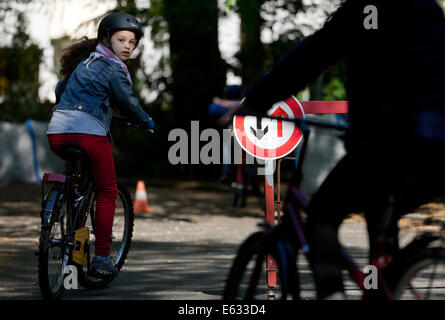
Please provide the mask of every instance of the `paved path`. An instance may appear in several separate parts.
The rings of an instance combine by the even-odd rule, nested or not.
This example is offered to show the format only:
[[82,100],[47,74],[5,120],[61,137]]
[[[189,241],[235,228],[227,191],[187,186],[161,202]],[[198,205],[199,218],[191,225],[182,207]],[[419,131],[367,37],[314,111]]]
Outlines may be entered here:
[[[68,291],[63,299],[161,299],[165,300],[180,299],[220,299],[227,274],[239,244],[251,233],[259,229],[264,220],[261,205],[256,198],[249,198],[247,209],[233,209],[228,204],[227,194],[212,188],[203,189],[202,185],[190,183],[184,186],[175,188],[149,188],[149,203],[155,214],[137,214],[132,248],[127,261],[119,277],[106,289],[91,291],[83,289]],[[40,187],[35,185],[21,184],[0,184],[0,299],[41,299],[37,281],[37,259],[34,255],[38,244],[39,225]],[[358,219],[350,219],[341,226],[340,238],[354,258],[361,264],[365,265],[367,244],[365,236],[365,225]],[[354,297],[357,291],[351,286],[350,294]]]

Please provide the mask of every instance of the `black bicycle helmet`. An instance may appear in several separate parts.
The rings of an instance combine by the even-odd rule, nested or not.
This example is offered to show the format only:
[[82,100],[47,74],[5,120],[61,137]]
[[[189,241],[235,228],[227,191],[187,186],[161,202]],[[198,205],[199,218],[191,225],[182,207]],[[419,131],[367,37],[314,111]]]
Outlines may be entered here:
[[100,42],[105,38],[109,41],[107,42],[110,43],[111,36],[116,32],[122,30],[126,30],[131,31],[135,33],[136,42],[135,47],[137,47],[140,39],[143,35],[142,28],[141,26],[135,17],[129,14],[125,13],[116,12],[110,14],[103,18],[99,25],[97,37]]

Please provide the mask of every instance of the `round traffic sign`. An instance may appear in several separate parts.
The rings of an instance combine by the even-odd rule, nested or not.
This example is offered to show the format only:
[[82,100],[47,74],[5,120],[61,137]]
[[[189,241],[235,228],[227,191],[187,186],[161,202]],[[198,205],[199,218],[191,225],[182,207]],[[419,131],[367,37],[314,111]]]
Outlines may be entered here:
[[[234,133],[236,139],[241,146],[246,152],[254,157],[266,160],[271,160],[281,158],[293,151],[298,145],[302,138],[302,134],[301,129],[291,122],[267,118],[263,118],[258,121],[256,116],[235,116],[233,121]],[[304,111],[299,101],[293,95],[285,100],[274,104],[267,114],[276,117],[288,118],[292,119],[297,118],[304,118]]]

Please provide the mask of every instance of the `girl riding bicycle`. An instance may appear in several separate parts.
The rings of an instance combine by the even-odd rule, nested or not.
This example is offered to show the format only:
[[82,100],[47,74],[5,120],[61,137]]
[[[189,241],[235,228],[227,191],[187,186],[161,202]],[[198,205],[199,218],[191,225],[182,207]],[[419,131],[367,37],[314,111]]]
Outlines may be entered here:
[[100,22],[96,39],[85,39],[67,48],[61,59],[63,80],[59,82],[56,88],[56,102],[47,133],[50,146],[52,151],[63,158],[62,149],[68,145],[82,149],[88,156],[90,173],[93,179],[96,197],[95,244],[95,256],[91,266],[93,274],[104,276],[115,275],[119,272],[109,257],[112,238],[112,228],[117,196],[117,181],[109,137],[111,117],[115,107],[140,128],[152,129],[155,123],[141,107],[136,98],[132,96],[132,82],[130,74],[125,63],[137,46],[143,34],[141,26],[134,16],[124,13],[111,13]]

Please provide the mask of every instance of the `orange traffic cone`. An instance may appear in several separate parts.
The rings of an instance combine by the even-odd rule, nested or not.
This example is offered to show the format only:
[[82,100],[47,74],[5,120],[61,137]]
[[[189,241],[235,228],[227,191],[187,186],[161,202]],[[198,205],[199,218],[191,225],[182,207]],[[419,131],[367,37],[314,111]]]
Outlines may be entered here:
[[138,181],[136,190],[134,208],[134,212],[137,213],[137,212],[142,213],[140,212],[153,213],[152,209],[149,208],[148,203],[147,194],[145,185],[143,181]]

